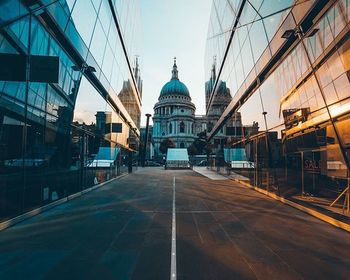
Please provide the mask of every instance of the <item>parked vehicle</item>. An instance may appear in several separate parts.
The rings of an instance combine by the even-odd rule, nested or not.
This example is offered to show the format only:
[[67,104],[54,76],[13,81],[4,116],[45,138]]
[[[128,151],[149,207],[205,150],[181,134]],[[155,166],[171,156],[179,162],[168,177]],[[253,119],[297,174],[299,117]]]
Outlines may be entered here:
[[153,161],[146,161],[145,164],[145,166],[152,167],[163,166],[163,165],[157,162]]
[[207,160],[203,160],[201,161],[196,165],[201,166],[207,166]]

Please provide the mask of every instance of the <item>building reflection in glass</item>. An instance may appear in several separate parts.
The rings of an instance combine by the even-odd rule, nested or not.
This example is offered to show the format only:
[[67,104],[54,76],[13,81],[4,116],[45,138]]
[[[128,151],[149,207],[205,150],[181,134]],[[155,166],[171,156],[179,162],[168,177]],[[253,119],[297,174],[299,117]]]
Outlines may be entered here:
[[[125,5],[113,4],[113,8],[105,1],[101,2],[100,9],[95,9],[93,1],[78,0],[74,1],[58,1],[32,15],[29,2],[16,0],[0,2],[0,19],[2,23],[0,33],[0,53],[28,55],[53,56],[59,58],[59,72],[58,83],[44,83],[25,81],[0,81],[0,220],[4,220],[76,193],[110,179],[127,170],[130,156],[138,145],[131,146],[130,138],[139,139],[139,126],[137,118],[130,118],[133,110],[119,100],[117,94],[123,86],[123,81],[131,81],[133,85],[131,90],[140,111],[140,106],[142,82],[139,76],[140,70],[134,71],[127,66],[130,59],[123,51],[121,39],[131,56],[137,53],[137,47],[132,38],[136,38],[138,17],[125,16],[133,9],[137,10],[137,0],[128,1]],[[120,23],[113,20],[112,13],[118,12]],[[118,36],[117,25],[121,28],[123,34],[127,39]],[[86,26],[87,18],[92,24]]]
[[[241,155],[238,150],[244,148],[244,156],[227,157],[226,166],[234,167],[233,171],[242,175],[254,185],[287,196],[295,195],[316,196],[332,201],[347,187],[349,175],[350,135],[347,127],[350,123],[350,46],[348,25],[349,21],[349,1],[335,1],[321,14],[322,3],[308,3],[292,7],[293,1],[282,1],[277,6],[276,1],[265,0],[254,3],[250,1],[229,6],[236,12],[225,11],[221,18],[231,17],[231,20],[222,21],[222,25],[214,25],[220,19],[215,12],[225,6],[227,1],[220,2],[214,1],[206,53],[206,73],[212,77],[212,57],[215,56],[220,63],[217,68],[222,68],[221,74],[213,80],[224,81],[230,89],[232,99],[218,119],[208,137],[214,139],[220,128],[235,114],[240,113],[242,127],[249,125],[256,126],[253,133],[242,133],[241,139],[233,139],[225,148],[236,150],[230,153]],[[236,28],[227,33],[236,21],[235,15],[241,8],[242,12]],[[224,57],[225,43],[233,32],[232,42],[228,46],[227,57]],[[239,157],[247,161],[246,167],[237,163]],[[300,25],[304,28],[301,32],[297,32]],[[209,105],[213,106],[215,101],[214,97]],[[263,17],[270,14],[274,16]]]

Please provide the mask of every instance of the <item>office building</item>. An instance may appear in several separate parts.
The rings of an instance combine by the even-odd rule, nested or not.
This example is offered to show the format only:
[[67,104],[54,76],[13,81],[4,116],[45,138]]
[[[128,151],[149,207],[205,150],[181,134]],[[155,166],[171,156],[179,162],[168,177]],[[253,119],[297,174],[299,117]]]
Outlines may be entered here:
[[232,99],[207,136],[212,140],[235,114],[239,113],[243,125],[255,126],[254,133],[245,134],[243,138],[230,143],[229,148],[244,148],[248,166],[234,170],[247,178],[251,184],[285,195],[298,194],[309,196],[316,196],[333,200],[348,186],[349,179],[350,145],[350,31],[349,27],[350,11],[350,4],[349,0],[327,1],[276,1],[272,0],[256,1],[247,1],[213,0],[206,51],[206,72],[208,81],[212,73],[212,65],[214,56],[217,64],[217,75],[211,91],[208,96],[207,115],[215,104],[216,92],[220,90],[223,81],[232,95]]
[[127,170],[126,166],[132,163],[131,156],[138,150],[142,84],[140,68],[137,61],[133,64],[138,53],[139,21],[138,1],[104,1],[82,0],[58,1],[26,1],[12,0],[0,2],[0,58],[5,59],[10,57],[13,64],[1,65],[3,69],[0,74],[0,220],[4,220],[35,208],[63,198],[110,179]]

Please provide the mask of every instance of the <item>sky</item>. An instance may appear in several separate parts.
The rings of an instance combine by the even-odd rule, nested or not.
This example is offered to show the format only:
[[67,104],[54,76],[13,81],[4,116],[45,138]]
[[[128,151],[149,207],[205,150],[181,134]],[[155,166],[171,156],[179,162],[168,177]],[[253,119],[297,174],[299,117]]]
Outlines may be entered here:
[[153,106],[158,100],[159,94],[163,85],[170,80],[173,63],[173,58],[176,57],[179,74],[179,79],[188,87],[192,101],[196,105],[196,115],[205,114],[204,71],[204,58],[207,33],[212,0],[140,0],[141,4],[141,18],[142,30],[140,60],[143,83],[142,114],[141,125],[144,126],[146,121],[145,114],[150,112],[153,116]]

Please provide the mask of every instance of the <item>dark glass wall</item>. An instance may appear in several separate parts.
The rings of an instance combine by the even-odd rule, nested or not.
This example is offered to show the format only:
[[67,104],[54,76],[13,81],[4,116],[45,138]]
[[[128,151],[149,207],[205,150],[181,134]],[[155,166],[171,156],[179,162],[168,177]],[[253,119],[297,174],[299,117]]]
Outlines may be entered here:
[[[58,83],[47,83],[31,82],[28,75],[24,81],[0,81],[0,222],[30,210],[58,200],[111,179],[127,171],[132,162],[130,157],[138,146],[139,132],[127,109],[117,95],[122,89],[126,82],[133,85],[133,74],[128,64],[130,59],[122,49],[122,37],[118,36],[116,23],[112,18],[112,12],[107,1],[42,1],[43,6],[25,6],[26,1],[12,1],[0,2],[0,53],[10,53],[25,56],[33,55],[58,57],[59,61]],[[123,25],[123,35],[129,38],[124,43],[128,51],[136,51],[134,44],[130,37],[135,37],[136,29],[130,30]],[[118,16],[121,24],[126,24],[126,15],[137,8],[137,1],[130,1],[127,10],[120,8]],[[140,95],[138,90],[130,85],[129,93],[132,97],[134,107],[140,108]],[[27,67],[32,70],[31,64],[28,58]],[[81,24],[88,19],[91,24]],[[116,13],[117,6],[113,6]]]

